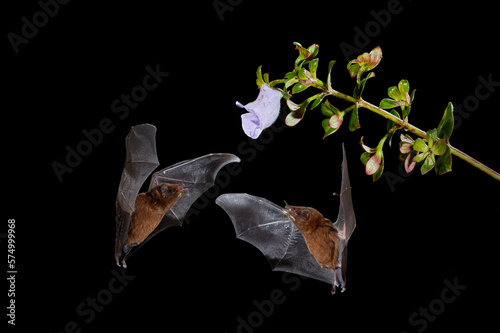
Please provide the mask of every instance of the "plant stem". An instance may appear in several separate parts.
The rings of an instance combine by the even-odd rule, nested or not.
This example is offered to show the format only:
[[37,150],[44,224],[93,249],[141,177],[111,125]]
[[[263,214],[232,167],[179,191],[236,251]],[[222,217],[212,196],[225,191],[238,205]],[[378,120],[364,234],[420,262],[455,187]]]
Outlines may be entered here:
[[[358,107],[362,107],[378,114],[385,118],[390,120],[419,137],[426,138],[426,132],[408,123],[406,123],[401,119],[386,111],[370,103],[365,101],[361,98],[357,99],[351,96],[339,92],[329,88],[328,94],[352,103],[357,103]],[[451,153],[472,165],[500,182],[500,174],[461,151],[449,145]]]
[[462,159],[475,167],[489,175],[495,179],[500,181],[500,174],[466,154],[456,148],[455,148],[450,145],[450,149],[452,154]]

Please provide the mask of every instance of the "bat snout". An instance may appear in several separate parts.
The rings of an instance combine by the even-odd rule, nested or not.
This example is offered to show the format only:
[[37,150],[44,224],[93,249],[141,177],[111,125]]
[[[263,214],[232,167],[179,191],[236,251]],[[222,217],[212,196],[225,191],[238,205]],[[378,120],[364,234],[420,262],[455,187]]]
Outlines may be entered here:
[[283,213],[287,215],[292,221],[295,221],[296,216],[297,218],[297,213],[294,206],[289,206],[291,205],[286,204],[285,209],[284,208]]
[[161,189],[161,193],[164,198],[166,198],[177,195],[180,196],[188,190],[188,188],[181,184],[169,184],[165,183],[161,185],[160,184]]
[[303,221],[304,222],[308,220],[311,215],[311,211],[310,209],[306,207],[292,206],[287,204],[284,211],[283,211],[291,220],[295,222],[298,219]]

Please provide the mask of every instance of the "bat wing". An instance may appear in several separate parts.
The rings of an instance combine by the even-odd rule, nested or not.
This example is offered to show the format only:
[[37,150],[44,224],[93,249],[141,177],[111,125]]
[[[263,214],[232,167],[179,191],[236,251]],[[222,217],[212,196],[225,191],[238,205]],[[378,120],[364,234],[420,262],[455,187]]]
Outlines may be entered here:
[[337,274],[343,291],[345,290],[348,242],[356,226],[355,216],[352,202],[351,191],[346,154],[343,144],[342,176],[339,213],[337,221],[334,223],[334,227],[338,230],[340,238],[338,246],[340,261],[340,274]]
[[229,216],[234,226],[237,237],[255,246],[265,255],[273,270],[289,272],[319,280],[331,284],[334,279],[334,271],[329,269],[323,269],[309,251],[303,236],[284,212],[283,208],[263,198],[241,193],[235,194],[226,194],[219,196],[216,200],[216,204],[223,208]]
[[165,215],[160,223],[155,229],[140,245],[136,246],[131,250],[130,255],[136,251],[158,233],[172,226],[181,226],[188,211],[195,201],[214,184],[217,175],[221,168],[229,163],[240,162],[239,158],[232,154],[216,153],[218,154],[210,154],[196,158],[180,162],[154,173],[151,179],[149,189],[163,183],[176,184],[180,184],[187,188],[187,192],[183,194],[169,211]]
[[146,179],[154,170],[159,164],[157,156],[155,139],[156,133],[156,127],[149,124],[144,124],[132,127],[126,138],[126,161],[122,173],[116,201],[116,229],[115,252],[115,258],[118,265],[122,251],[126,239],[130,224],[130,219],[134,209],[136,199],[141,187]]

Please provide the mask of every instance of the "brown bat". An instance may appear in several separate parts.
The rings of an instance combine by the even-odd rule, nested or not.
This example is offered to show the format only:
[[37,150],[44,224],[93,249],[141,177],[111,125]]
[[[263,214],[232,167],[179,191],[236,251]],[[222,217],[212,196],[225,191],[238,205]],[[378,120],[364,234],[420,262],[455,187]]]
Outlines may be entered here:
[[181,196],[188,190],[181,185],[164,183],[157,186],[144,193],[140,193],[137,197],[135,204],[134,211],[131,216],[130,227],[127,236],[126,242],[124,246],[124,250],[127,254],[133,247],[142,243],[156,228],[160,223],[167,211],[171,209]]
[[126,160],[122,173],[115,205],[116,213],[115,259],[118,266],[126,267],[126,259],[161,231],[173,226],[181,226],[186,215],[193,203],[206,191],[213,186],[218,172],[225,164],[241,161],[237,156],[230,154],[210,154],[180,162],[153,173],[147,192],[139,194],[140,189],[147,178],[159,165],[156,149],[156,127],[148,123],[132,127],[126,139]]
[[309,207],[302,207],[286,205],[284,212],[287,215],[304,237],[308,249],[322,268],[329,269],[334,269],[341,266],[339,261],[338,250],[339,237],[337,231],[330,220],[324,217],[320,212],[313,208]]
[[268,260],[273,270],[285,271],[309,277],[332,284],[332,294],[334,294],[338,285],[343,292],[346,287],[347,248],[349,239],[356,225],[351,193],[345,150],[343,150],[342,175],[340,205],[337,221],[333,223],[314,208],[291,206],[287,205],[283,208],[263,198],[243,193],[223,194],[217,198],[216,203],[224,209],[229,216],[235,228],[237,237],[250,243],[258,248]]

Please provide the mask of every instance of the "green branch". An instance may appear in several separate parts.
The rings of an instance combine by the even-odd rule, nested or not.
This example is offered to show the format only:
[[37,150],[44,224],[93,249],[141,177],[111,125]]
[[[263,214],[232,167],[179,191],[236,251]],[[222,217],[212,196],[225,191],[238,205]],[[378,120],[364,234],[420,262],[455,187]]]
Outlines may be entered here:
[[[390,144],[395,131],[402,129],[419,137],[415,140],[408,135],[401,135],[400,156],[405,162],[405,171],[410,172],[417,163],[423,162],[421,166],[421,173],[424,174],[433,169],[440,175],[451,171],[451,155],[457,156],[500,182],[500,174],[459,150],[450,145],[449,141],[454,126],[453,105],[449,103],[437,128],[429,130],[426,132],[409,123],[408,119],[415,94],[415,89],[410,94],[410,86],[408,80],[401,80],[397,86],[389,87],[388,92],[389,97],[381,100],[379,106],[366,102],[362,97],[367,81],[375,76],[373,69],[378,65],[382,58],[382,51],[378,46],[369,53],[364,53],[348,63],[347,68],[351,77],[356,79],[356,84],[352,96],[339,92],[331,87],[331,70],[336,61],[330,61],[328,68],[328,76],[326,81],[322,81],[317,78],[318,54],[319,46],[315,44],[306,49],[298,43],[294,43],[299,54],[294,64],[294,70],[286,74],[284,78],[270,82],[267,73],[262,75],[260,66],[257,71],[257,85],[268,84],[271,88],[278,84],[284,84],[283,89],[279,89],[287,100],[287,104],[291,112],[287,115],[286,122],[288,126],[295,126],[302,120],[307,110],[311,110],[320,105],[322,114],[328,117],[321,122],[325,132],[323,139],[336,132],[343,122],[345,115],[350,111],[349,130],[354,131],[360,127],[358,116],[358,109],[363,108],[371,111],[387,119],[387,132],[380,141],[376,148],[371,148],[360,142],[365,151],[361,156],[361,160],[366,167],[366,173],[373,176],[374,181],[380,178],[384,168],[383,149],[386,140]],[[321,92],[309,97],[299,104],[291,101],[291,96],[312,87],[320,90]],[[354,104],[341,111],[327,100],[328,95]]]

